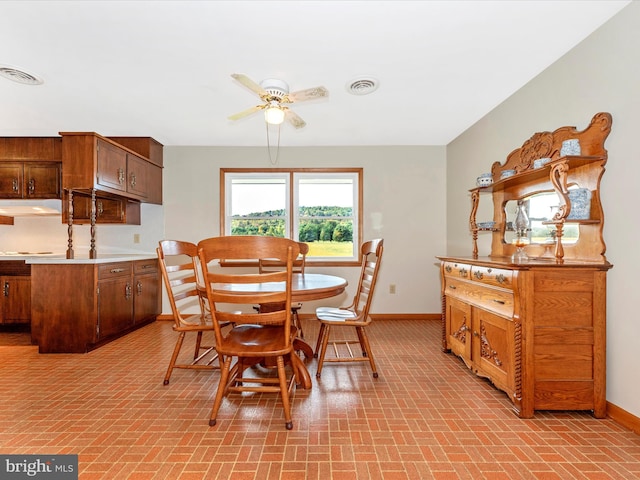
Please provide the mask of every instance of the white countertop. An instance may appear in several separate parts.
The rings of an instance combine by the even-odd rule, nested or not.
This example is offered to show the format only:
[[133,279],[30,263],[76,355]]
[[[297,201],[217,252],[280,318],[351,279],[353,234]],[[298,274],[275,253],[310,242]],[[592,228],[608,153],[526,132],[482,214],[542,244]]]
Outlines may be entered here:
[[8,254],[0,254],[0,261],[13,260],[25,261],[26,264],[95,264],[125,261],[145,260],[158,258],[155,253],[134,253],[112,254],[102,254],[98,253],[98,258],[94,259],[90,259],[87,254],[80,254],[76,253],[76,258],[72,259],[67,259],[65,253],[27,254]]

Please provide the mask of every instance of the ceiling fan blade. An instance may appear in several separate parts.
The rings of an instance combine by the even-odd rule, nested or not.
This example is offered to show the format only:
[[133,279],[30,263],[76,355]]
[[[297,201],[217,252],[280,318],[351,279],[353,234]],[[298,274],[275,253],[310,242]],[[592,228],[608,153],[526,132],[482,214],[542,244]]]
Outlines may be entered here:
[[257,83],[252,80],[244,74],[233,74],[230,76],[246,87],[260,96],[267,95],[267,92]]
[[285,111],[285,116],[286,120],[290,123],[297,129],[302,128],[306,126],[306,122],[303,119],[290,109],[286,108]]
[[248,116],[264,108],[266,106],[262,105],[257,105],[241,112],[235,114],[228,117],[229,120],[237,120]]
[[311,100],[319,98],[328,97],[329,93],[327,89],[322,86],[320,86],[291,93],[286,96],[289,102],[290,103]]

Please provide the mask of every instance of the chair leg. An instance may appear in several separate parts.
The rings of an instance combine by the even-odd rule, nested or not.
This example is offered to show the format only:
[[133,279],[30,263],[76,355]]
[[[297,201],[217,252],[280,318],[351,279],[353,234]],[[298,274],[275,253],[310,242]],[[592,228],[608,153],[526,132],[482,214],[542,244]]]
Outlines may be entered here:
[[228,356],[224,359],[224,363],[221,372],[219,383],[210,418],[209,422],[209,426],[213,426],[216,424],[217,414],[222,402],[222,400],[227,389],[227,385],[231,364],[232,356]]
[[367,358],[368,354],[366,347],[365,340],[362,335],[364,330],[360,327],[354,327],[361,347],[362,356]]
[[374,378],[378,378],[378,374],[376,368],[374,359],[371,347],[364,327],[356,327],[361,344],[365,351],[366,355],[368,358],[370,363]]
[[325,356],[329,338],[330,332],[330,326],[322,324],[321,330],[322,336],[318,341],[322,340],[321,350],[318,359],[318,364],[316,373],[316,377],[320,378]]
[[292,311],[293,323],[296,327],[298,329],[299,335],[300,338],[304,339],[304,334],[300,318],[298,314],[298,308],[293,309],[292,307]]
[[285,420],[285,425],[287,430],[291,430],[293,426],[291,415],[291,408],[287,378],[286,372],[284,364],[284,360],[283,356],[279,356],[276,358],[277,366],[281,396],[283,404]]
[[304,389],[308,389],[312,388],[312,383],[308,371],[304,366],[299,356],[295,354],[291,354],[290,357],[291,365],[294,371],[296,385],[301,387]]
[[322,344],[322,340],[325,329],[325,324],[321,323],[320,326],[318,337],[315,349],[314,357],[317,358]]
[[185,337],[186,332],[180,332],[173,352],[170,361],[163,383],[165,385],[169,385],[170,378]]
[[197,331],[197,336],[196,341],[194,355],[194,361],[199,355],[199,351],[200,351],[203,333],[204,332],[200,331],[198,333]]

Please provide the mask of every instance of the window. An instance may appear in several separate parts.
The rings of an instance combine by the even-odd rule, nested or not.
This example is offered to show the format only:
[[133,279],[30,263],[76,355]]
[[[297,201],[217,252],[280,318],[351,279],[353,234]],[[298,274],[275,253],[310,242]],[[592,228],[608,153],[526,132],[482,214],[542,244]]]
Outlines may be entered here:
[[341,264],[358,261],[358,248],[361,243],[362,181],[362,169],[221,169],[221,235],[259,235],[283,237],[305,242],[310,247],[307,259],[308,263]]

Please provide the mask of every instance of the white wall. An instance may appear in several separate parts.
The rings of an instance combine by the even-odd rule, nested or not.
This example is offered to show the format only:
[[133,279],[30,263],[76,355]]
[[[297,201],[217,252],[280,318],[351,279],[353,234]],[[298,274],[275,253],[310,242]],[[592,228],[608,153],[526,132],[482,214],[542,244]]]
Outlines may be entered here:
[[[633,2],[583,42],[448,145],[447,152],[447,252],[452,255],[469,254],[471,242],[468,230],[469,202],[468,188],[473,188],[477,174],[488,171],[494,161],[505,161],[507,155],[535,133],[568,125],[584,129],[596,112],[609,111],[613,117],[612,131],[605,145],[610,156],[601,184],[603,206],[606,220],[604,235],[607,246],[607,258],[615,267],[608,273],[607,328],[607,400],[636,416],[640,416],[640,368],[637,354],[640,349],[640,328],[636,298],[637,275],[640,270],[640,251],[637,246],[640,235],[640,218],[638,200],[640,173],[640,142],[637,137],[640,126],[640,27],[640,2]],[[488,236],[482,243],[480,254],[489,252]]]
[[[161,205],[141,204],[141,225],[96,225],[96,247],[98,256],[111,253],[143,253],[154,252],[158,242],[163,236],[164,228],[163,209]],[[63,224],[59,215],[52,217],[14,217],[14,225],[0,225],[0,251],[28,251],[33,252],[52,251],[58,253],[66,253],[68,241],[68,233],[67,224]],[[90,246],[90,225],[76,225],[73,229],[73,244],[76,257],[87,257]],[[134,243],[134,234],[140,234],[140,243]]]
[[[378,287],[372,308],[372,313],[440,313],[440,290],[438,270],[435,266],[435,256],[444,253],[446,244],[445,206],[446,170],[445,147],[290,147],[281,149],[278,167],[362,167],[364,172],[364,200],[363,239],[382,237],[386,240]],[[163,206],[143,204],[141,210],[142,222],[140,226],[114,225],[97,225],[96,230],[98,256],[114,253],[153,253],[160,239],[181,239],[196,242],[203,238],[219,235],[219,168],[224,167],[270,167],[266,148],[218,147],[164,147]],[[14,226],[0,225],[0,251],[52,251],[64,253],[67,247],[67,227],[59,216],[46,218],[16,217]],[[358,269],[354,267],[313,268],[309,270],[345,276],[351,282],[345,295],[321,302],[338,305],[350,302],[357,282]],[[74,226],[74,246],[76,257],[87,256],[90,244],[90,226]],[[305,302],[302,312],[313,312],[318,302]],[[382,219],[378,229],[373,227],[372,214]],[[171,312],[166,296],[163,301],[163,313]],[[389,284],[396,284],[396,294],[389,294]],[[140,244],[134,243],[134,234],[140,234]]]
[[[362,167],[364,172],[364,198],[363,239],[384,237],[385,245],[378,286],[372,307],[372,313],[440,313],[440,288],[438,270],[434,265],[435,256],[445,251],[445,147],[289,147],[281,149],[277,166],[285,168],[326,167]],[[265,148],[248,147],[164,147],[164,181],[165,237],[169,239],[182,239],[195,242],[203,238],[219,235],[219,171],[220,167],[253,168],[271,168]],[[339,275],[349,279],[348,294],[322,302],[324,304],[341,304],[350,301],[355,287],[358,269],[353,267],[312,268],[308,270]],[[373,213],[381,215],[382,220],[380,228],[374,230],[371,219]],[[303,312],[312,312],[318,303],[308,302],[303,305]],[[389,293],[389,284],[397,284],[397,293],[393,295]]]

